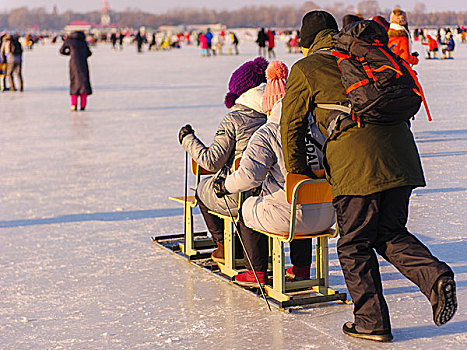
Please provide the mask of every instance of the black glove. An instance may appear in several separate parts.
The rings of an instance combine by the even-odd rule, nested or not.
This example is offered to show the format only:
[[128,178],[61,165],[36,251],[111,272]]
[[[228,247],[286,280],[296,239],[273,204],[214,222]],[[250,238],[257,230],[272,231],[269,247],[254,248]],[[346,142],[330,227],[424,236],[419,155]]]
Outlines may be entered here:
[[412,56],[417,57],[419,56],[419,53],[418,52],[414,52],[413,51]]
[[214,191],[217,197],[220,198],[224,197],[226,195],[230,194],[230,192],[226,190],[225,185],[225,181],[228,174],[228,168],[224,167],[221,172],[217,175],[217,178],[213,181],[213,185]]
[[194,134],[194,130],[192,128],[190,124],[187,124],[180,129],[179,134],[179,140],[180,144],[182,144],[183,138],[188,135],[190,134]]

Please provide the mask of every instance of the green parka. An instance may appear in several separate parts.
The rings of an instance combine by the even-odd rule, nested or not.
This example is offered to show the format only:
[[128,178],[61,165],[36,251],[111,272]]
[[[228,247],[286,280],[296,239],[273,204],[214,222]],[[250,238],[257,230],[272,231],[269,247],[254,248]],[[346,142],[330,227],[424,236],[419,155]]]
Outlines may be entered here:
[[[367,195],[402,186],[425,186],[425,181],[418,151],[411,131],[407,123],[403,122],[393,126],[385,126],[366,124],[360,128],[355,127],[346,131],[335,140],[328,143],[326,151],[326,158],[330,171],[327,175],[328,180],[333,187],[333,197],[344,195]],[[347,104],[347,98],[340,78],[341,74],[335,57],[324,50],[332,47],[332,36],[338,33],[330,28],[318,33],[309,51],[308,56],[293,64],[287,83],[287,93],[282,102],[281,135],[285,162],[288,172],[307,174],[305,136],[307,128],[307,116],[312,112],[323,135],[327,135],[325,124],[330,111],[316,106],[318,104]]]

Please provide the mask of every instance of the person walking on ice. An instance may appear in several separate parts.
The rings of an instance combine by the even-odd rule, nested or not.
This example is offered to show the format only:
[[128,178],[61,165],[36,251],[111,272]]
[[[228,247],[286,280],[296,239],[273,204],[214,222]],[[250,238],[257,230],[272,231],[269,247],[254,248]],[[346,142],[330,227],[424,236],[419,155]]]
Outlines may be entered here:
[[92,54],[85,40],[85,34],[81,31],[77,31],[70,34],[65,40],[60,50],[61,55],[70,55],[70,62],[69,66],[70,80],[71,110],[73,111],[77,111],[78,97],[80,98],[80,110],[84,111],[87,104],[87,97],[92,94],[89,75],[89,70],[87,60]]
[[[389,125],[381,125],[368,122],[359,127],[355,121],[335,138],[330,139],[327,127],[335,122],[344,106],[348,106],[348,98],[341,80],[341,72],[332,51],[338,28],[336,21],[332,15],[324,11],[310,11],[303,18],[300,32],[302,51],[305,57],[293,64],[287,83],[287,92],[282,102],[281,135],[286,168],[290,173],[308,174],[304,137],[306,132],[308,114],[313,114],[322,133],[328,137],[324,160],[328,180],[333,186],[333,202],[336,212],[340,237],[337,244],[338,255],[348,290],[354,303],[354,320],[344,324],[342,330],[347,335],[364,339],[386,342],[393,340],[388,307],[384,298],[376,252],[397,268],[403,275],[416,284],[431,303],[434,323],[438,326],[445,324],[454,316],[457,306],[454,274],[449,266],[432,255],[427,247],[407,230],[408,206],[412,190],[416,187],[426,186],[419,154],[409,124],[405,120]],[[358,22],[355,26],[366,25],[371,28],[371,23]],[[349,115],[348,122],[353,122]]]

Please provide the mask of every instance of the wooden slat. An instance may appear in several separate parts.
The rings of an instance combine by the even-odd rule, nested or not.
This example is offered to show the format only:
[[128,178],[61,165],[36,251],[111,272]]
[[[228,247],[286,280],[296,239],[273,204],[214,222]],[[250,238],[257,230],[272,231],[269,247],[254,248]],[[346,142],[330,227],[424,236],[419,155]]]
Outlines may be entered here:
[[[227,215],[215,212],[210,210],[209,212],[208,210],[209,213],[214,215],[222,219],[231,219],[230,215]],[[233,216],[233,217],[236,221],[237,217],[237,216]]]
[[[181,196],[177,197],[172,196],[168,199],[184,204],[185,202],[185,196]],[[192,205],[194,204],[196,200],[195,197],[196,196],[187,196],[187,204]]]
[[[294,235],[294,239],[306,239],[320,237],[326,236],[327,237],[331,237],[331,238],[335,237],[335,230],[331,228],[330,228],[325,231],[317,233],[295,233]],[[286,237],[288,236],[288,233],[273,233],[256,229],[253,229],[268,236],[277,238]]]

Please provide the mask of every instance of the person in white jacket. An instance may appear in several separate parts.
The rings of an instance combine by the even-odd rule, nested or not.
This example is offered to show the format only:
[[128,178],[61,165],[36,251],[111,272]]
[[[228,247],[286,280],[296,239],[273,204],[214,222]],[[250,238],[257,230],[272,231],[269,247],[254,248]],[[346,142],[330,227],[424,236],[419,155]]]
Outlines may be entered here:
[[[196,191],[199,207],[213,240],[217,244],[217,248],[211,255],[212,261],[224,263],[224,250],[223,241],[224,225],[223,220],[214,215],[209,213],[209,210],[228,215],[227,203],[233,214],[237,216],[238,195],[226,196],[225,200],[217,197],[213,188],[213,182],[221,173],[233,171],[235,157],[240,157],[245,149],[252,134],[268,120],[262,108],[262,99],[266,83],[265,71],[269,62],[261,56],[254,60],[246,62],[232,73],[229,83],[229,91],[224,100],[226,107],[230,109],[223,119],[218,128],[211,146],[207,147],[199,138],[195,136],[194,131],[189,124],[182,127],[179,133],[179,141],[187,153],[203,168],[212,172],[218,172],[214,176],[205,178],[201,181]],[[239,251],[238,256],[243,252]]]
[[[285,85],[288,72],[287,66],[278,60],[270,63],[266,71],[268,81],[263,98],[263,109],[268,115],[268,122],[256,131],[251,138],[241,160],[239,169],[226,177],[225,182],[219,179],[214,186],[216,193],[221,196],[228,193],[244,192],[256,187],[262,186],[260,195],[247,198],[243,204],[239,223],[241,236],[261,284],[267,282],[268,250],[268,238],[254,229],[270,232],[286,234],[289,230],[290,206],[286,199],[285,186],[286,170],[282,151],[280,130],[281,104],[282,98],[285,94]],[[296,229],[298,233],[321,232],[332,226],[335,221],[334,210],[331,203],[316,204],[299,206],[297,213]],[[292,266],[287,271],[288,277],[299,280],[310,278],[310,268],[312,256],[311,239],[293,240],[290,245]],[[322,153],[313,143],[307,141],[308,166],[313,170],[321,169]],[[253,286],[257,283],[246,256],[243,260],[249,271],[235,276],[235,282],[247,286]],[[310,123],[309,137],[313,137],[319,143],[324,143],[324,137],[313,123]]]

